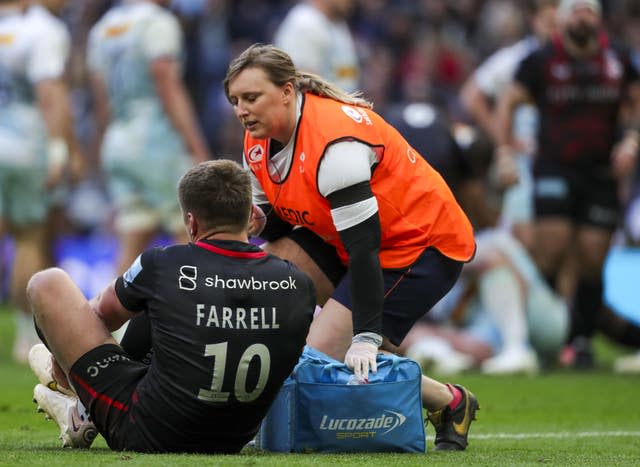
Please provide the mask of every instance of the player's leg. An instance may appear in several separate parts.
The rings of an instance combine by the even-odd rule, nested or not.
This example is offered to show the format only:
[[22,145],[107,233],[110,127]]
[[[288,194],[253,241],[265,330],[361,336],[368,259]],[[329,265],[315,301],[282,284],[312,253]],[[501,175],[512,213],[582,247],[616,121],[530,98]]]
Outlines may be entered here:
[[115,341],[104,324],[93,311],[88,301],[66,272],[57,268],[51,268],[37,273],[30,280],[27,287],[27,294],[36,323],[46,341],[48,347],[64,372],[68,374],[71,367],[79,358],[95,347],[105,344],[115,344]]
[[558,286],[560,281],[559,274],[566,264],[568,256],[572,254],[572,247],[574,236],[574,220],[576,208],[576,198],[575,173],[558,166],[552,161],[541,159],[536,159],[533,170],[534,182],[534,237],[532,249],[532,257],[540,272],[552,288],[562,293]]
[[48,262],[44,225],[47,213],[48,203],[44,184],[45,170],[37,167],[29,167],[20,169],[2,168],[8,172],[7,184],[5,190],[6,197],[4,206],[9,232],[14,240],[14,257],[9,290],[11,302],[17,313],[17,333],[13,351],[14,357],[18,361],[26,363],[29,349],[40,341],[34,331],[30,312],[25,291],[28,280],[36,272],[46,267]]
[[17,327],[16,339],[13,351],[14,358],[18,361],[25,363],[30,347],[40,342],[33,329],[33,322],[26,295],[26,286],[29,279],[32,275],[46,266],[44,229],[39,225],[35,226],[12,229],[15,248],[15,253],[10,281],[10,297],[11,303],[18,313],[16,317]]
[[552,287],[556,290],[557,277],[566,260],[567,252],[571,250],[571,244],[574,231],[572,221],[568,218],[563,217],[546,217],[540,218],[535,221],[535,237],[533,249],[533,258],[540,271],[543,276]]
[[538,358],[530,344],[526,310],[526,299],[530,289],[531,276],[535,269],[522,245],[508,232],[501,230],[484,231],[476,236],[477,248],[476,256],[469,267],[478,269],[478,295],[482,310],[486,313],[500,334],[499,352],[481,364],[483,372],[492,374],[525,372],[534,374],[538,369]]
[[[115,342],[104,325],[93,312],[83,294],[64,271],[53,268],[39,272],[32,277],[28,284],[27,293],[36,322],[58,364],[66,376],[73,364],[90,350],[103,344]],[[45,411],[60,427],[60,436],[65,447],[89,447],[98,433],[83,405],[77,398],[54,390],[42,384],[38,384],[34,389],[34,398],[40,410]],[[50,358],[49,353],[43,354],[40,358]]]
[[603,288],[602,272],[605,258],[611,242],[612,232],[606,229],[590,226],[582,226],[578,228],[577,241],[577,284],[573,303],[572,322],[569,339],[576,348],[576,358],[574,365],[579,368],[591,368],[595,363],[591,345],[591,339],[596,331],[602,306]]
[[576,211],[576,220],[577,230],[575,246],[576,285],[572,308],[572,322],[570,338],[574,348],[576,357],[573,365],[579,368],[591,368],[595,362],[591,346],[591,339],[597,328],[602,306],[603,288],[603,268],[605,259],[610,247],[612,236],[621,218],[621,211],[618,199],[618,188],[615,179],[595,167],[590,171],[581,172],[578,185],[579,201]]
[[66,273],[60,269],[52,268],[38,273],[30,280],[27,291],[36,322],[57,361],[73,386],[82,404],[42,385],[38,385],[34,391],[36,402],[60,425],[62,442],[73,447],[88,447],[92,440],[89,423],[81,418],[84,408],[99,431],[105,438],[111,448],[121,450],[128,447],[140,450],[146,449],[146,445],[137,432],[128,428],[134,417],[131,399],[141,378],[147,373],[148,365],[133,361],[115,341],[104,324],[96,315],[80,290]]

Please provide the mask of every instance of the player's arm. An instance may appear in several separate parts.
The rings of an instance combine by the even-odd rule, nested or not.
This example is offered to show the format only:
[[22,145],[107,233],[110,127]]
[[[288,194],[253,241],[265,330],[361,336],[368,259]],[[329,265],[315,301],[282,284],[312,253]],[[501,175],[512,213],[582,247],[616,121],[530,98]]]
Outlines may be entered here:
[[96,315],[105,325],[110,332],[112,332],[120,328],[123,324],[136,315],[123,306],[116,293],[116,280],[114,280],[99,294],[90,300],[90,305],[93,311]]
[[181,79],[180,67],[175,59],[164,57],[153,61],[150,66],[153,79],[161,101],[168,116],[173,125],[182,136],[189,152],[196,163],[211,159],[211,155],[204,140],[195,117],[194,111]]
[[496,115],[496,142],[498,146],[509,146],[513,147],[515,144],[513,137],[513,117],[514,111],[518,106],[531,101],[531,97],[527,89],[520,83],[516,81],[510,83],[503,94],[499,98],[497,102]]
[[514,161],[514,157],[517,146],[513,133],[513,118],[516,107],[534,101],[533,96],[540,92],[539,87],[541,83],[541,55],[539,50],[531,53],[520,62],[516,68],[513,79],[507,86],[505,91],[498,98],[496,105],[496,148],[494,160],[498,182],[503,186],[508,186],[518,181],[517,172]]
[[48,140],[47,152],[48,164],[47,186],[51,187],[57,185],[61,180],[69,161],[70,155],[76,154],[73,167],[77,166],[77,147],[73,132],[73,121],[67,86],[64,80],[65,67],[70,51],[70,38],[64,29],[51,28],[42,34],[41,39],[30,55],[28,66],[28,76],[34,84],[37,103],[45,124]]
[[164,109],[170,121],[182,137],[190,154],[196,163],[211,159],[211,155],[199,127],[192,104],[182,81],[181,67],[178,58],[180,51],[181,36],[178,22],[169,17],[164,17],[153,22],[147,29],[145,35],[145,48],[147,56],[151,58],[149,66],[153,81]]
[[495,121],[491,106],[489,97],[482,91],[478,84],[474,75],[471,75],[462,87],[460,96],[461,100],[467,111],[476,123],[493,141],[497,141],[497,136],[495,126]]
[[52,187],[59,183],[68,164],[70,155],[69,146],[66,136],[67,131],[66,126],[70,117],[70,109],[66,97],[66,87],[61,78],[43,80],[36,85],[36,94],[39,108],[44,120],[48,136],[47,151],[48,174],[47,179],[47,186]]
[[531,101],[530,95],[526,88],[519,82],[515,81],[510,84],[498,100],[496,112],[496,146],[494,156],[493,174],[497,183],[501,187],[508,187],[518,182],[518,178],[517,167],[515,161],[515,154],[517,153],[516,144],[513,137],[513,117],[515,109],[520,105]]
[[340,142],[329,147],[319,168],[318,181],[319,192],[329,200],[334,224],[349,255],[349,267],[351,275],[351,282],[353,335],[352,344],[345,357],[345,361],[359,376],[366,377],[370,369],[375,372],[378,349],[382,343],[382,318],[384,295],[383,275],[379,259],[379,251],[381,239],[381,229],[377,201],[370,186],[371,168],[376,158],[370,147],[358,142]]
[[105,324],[109,331],[114,331],[118,329],[127,321],[146,309],[147,300],[153,293],[154,282],[153,269],[153,262],[155,250],[148,250],[137,257],[127,271],[111,283],[99,294],[89,302],[94,312]]
[[621,108],[621,121],[624,131],[621,139],[614,147],[612,155],[612,162],[614,173],[621,179],[628,178],[627,183],[630,183],[630,177],[637,162],[640,145],[640,71],[632,64],[628,64],[625,75],[629,76],[630,82],[627,87],[625,97],[622,101]]
[[98,72],[95,71],[90,73],[90,85],[92,93],[95,123],[96,127],[95,138],[92,144],[92,153],[98,157],[103,138],[110,119],[110,108],[107,88],[103,76]]
[[87,48],[86,61],[89,74],[89,84],[92,96],[94,121],[96,130],[91,144],[90,153],[94,156],[96,165],[99,166],[99,158],[102,141],[111,117],[111,111],[109,103],[109,98],[107,86],[104,75],[104,68],[106,61],[103,59],[101,45],[101,31],[95,27],[90,32],[88,39]]

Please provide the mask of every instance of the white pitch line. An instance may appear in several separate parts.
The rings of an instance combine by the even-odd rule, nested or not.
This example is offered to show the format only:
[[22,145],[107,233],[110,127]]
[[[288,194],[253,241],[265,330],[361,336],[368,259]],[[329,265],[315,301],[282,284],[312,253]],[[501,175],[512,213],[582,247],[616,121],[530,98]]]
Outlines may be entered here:
[[568,432],[563,432],[515,433],[504,433],[470,434],[470,438],[478,440],[487,439],[485,440],[498,439],[523,439],[546,438],[556,438],[554,439],[569,438],[606,437],[640,437],[640,431],[605,431],[583,432]]

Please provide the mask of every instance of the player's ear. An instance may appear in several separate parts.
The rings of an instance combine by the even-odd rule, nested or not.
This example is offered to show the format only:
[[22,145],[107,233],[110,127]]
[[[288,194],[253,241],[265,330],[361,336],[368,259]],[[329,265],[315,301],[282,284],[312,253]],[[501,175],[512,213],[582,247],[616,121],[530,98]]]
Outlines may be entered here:
[[198,224],[196,219],[191,212],[187,212],[187,231],[191,240],[193,241],[196,237],[198,233]]

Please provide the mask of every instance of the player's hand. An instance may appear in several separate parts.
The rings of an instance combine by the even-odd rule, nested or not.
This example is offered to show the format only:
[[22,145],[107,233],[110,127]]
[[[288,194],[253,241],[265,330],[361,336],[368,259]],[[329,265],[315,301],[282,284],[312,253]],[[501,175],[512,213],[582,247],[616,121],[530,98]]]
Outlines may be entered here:
[[54,138],[49,141],[47,147],[47,172],[46,185],[47,189],[51,189],[58,185],[62,180],[65,173],[69,158],[69,149],[65,140],[61,138]]
[[373,373],[377,373],[377,356],[379,347],[382,341],[382,337],[374,333],[363,333],[355,336],[352,340],[352,344],[346,353],[344,362],[349,368],[353,370],[356,377],[361,380],[368,380],[369,370]]
[[491,169],[491,179],[498,189],[504,189],[519,183],[518,167],[517,167],[515,151],[514,149],[508,146],[501,146],[496,149],[493,163]]
[[266,224],[266,217],[264,213],[260,207],[253,205],[252,208],[252,212],[250,217],[249,224],[248,232],[249,236],[259,236],[263,231]]
[[611,159],[613,172],[619,178],[623,178],[630,175],[635,165],[639,146],[638,136],[635,134],[629,134],[616,145],[613,150]]

